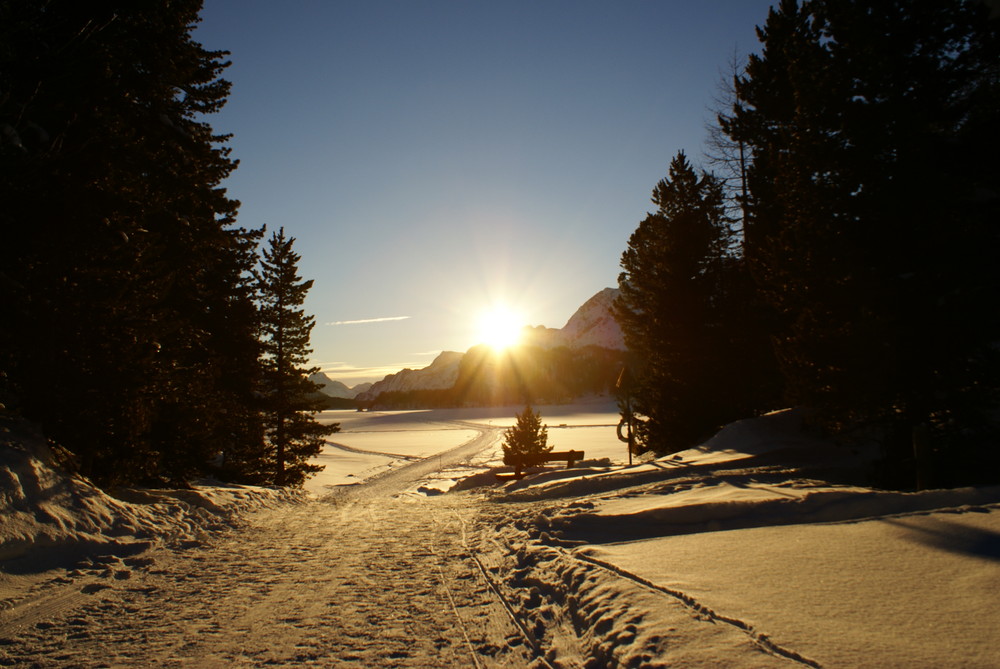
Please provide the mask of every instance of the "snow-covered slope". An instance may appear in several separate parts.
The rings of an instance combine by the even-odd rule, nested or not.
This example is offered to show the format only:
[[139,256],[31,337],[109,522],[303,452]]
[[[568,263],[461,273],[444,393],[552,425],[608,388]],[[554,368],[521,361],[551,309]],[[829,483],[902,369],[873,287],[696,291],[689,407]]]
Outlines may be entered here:
[[619,293],[617,288],[605,288],[586,301],[570,318],[561,329],[557,329],[541,327],[525,329],[525,343],[550,348],[565,346],[569,348],[581,348],[587,346],[596,346],[616,350],[626,350],[622,331],[612,315],[612,303]]
[[[860,481],[847,470],[863,471],[864,451],[822,442],[802,429],[798,412],[784,411],[732,424],[703,446],[632,467],[554,467],[494,492],[512,509],[519,502],[532,502],[515,519],[499,510],[484,529],[484,541],[510,547],[510,553],[490,555],[493,570],[508,575],[502,583],[511,600],[525,603],[518,612],[527,628],[541,630],[541,642],[563,666],[834,667],[998,667],[1000,563],[1000,485],[901,493],[824,480],[821,475]],[[577,637],[578,650],[565,641]]]
[[34,569],[72,560],[76,556],[89,553],[135,554],[161,543],[192,545],[199,543],[207,533],[235,524],[239,516],[251,510],[302,497],[300,492],[233,485],[196,485],[184,490],[118,490],[114,498],[82,478],[67,475],[54,464],[52,453],[41,435],[23,424],[0,425],[0,573],[29,563]]
[[375,399],[383,392],[396,391],[404,391],[428,389],[444,389],[451,388],[455,383],[458,377],[460,362],[463,356],[461,352],[444,351],[437,356],[430,366],[417,370],[406,368],[395,374],[389,375],[382,380],[372,385],[366,392],[360,394],[355,398],[361,401],[369,401]]
[[[211,532],[230,526],[225,500],[278,501],[278,491],[217,486],[214,490],[131,491],[126,502],[58,473],[38,434],[0,427],[0,666],[93,666],[95,657],[108,666],[213,665],[524,666],[833,667],[996,667],[1000,640],[1000,485],[903,493],[866,487],[858,476],[866,459],[861,443],[841,448],[803,429],[800,412],[779,412],[734,423],[700,447],[633,466],[621,465],[614,404],[540,407],[559,449],[586,449],[588,459],[572,470],[556,464],[500,488],[491,472],[502,471],[502,434],[516,408],[352,413],[344,418],[346,446],[329,450],[330,457],[379,456],[400,463],[379,469],[366,485],[341,489],[329,503],[278,505],[247,518],[253,531]],[[481,470],[474,478],[487,491],[439,494],[450,480]]]
[[626,350],[622,332],[611,311],[613,301],[618,297],[619,290],[615,288],[605,288],[587,301],[574,313],[560,332],[565,345],[571,348],[579,348],[592,345],[618,350]]

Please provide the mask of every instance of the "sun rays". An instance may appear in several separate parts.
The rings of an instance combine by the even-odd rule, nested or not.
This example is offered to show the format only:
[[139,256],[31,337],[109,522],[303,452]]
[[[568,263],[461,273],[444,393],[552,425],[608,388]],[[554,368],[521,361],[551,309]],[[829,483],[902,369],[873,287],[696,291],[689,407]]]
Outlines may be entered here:
[[523,316],[505,306],[499,305],[488,309],[481,313],[477,323],[477,341],[487,345],[496,351],[502,351],[517,344],[520,339],[524,325],[525,325]]

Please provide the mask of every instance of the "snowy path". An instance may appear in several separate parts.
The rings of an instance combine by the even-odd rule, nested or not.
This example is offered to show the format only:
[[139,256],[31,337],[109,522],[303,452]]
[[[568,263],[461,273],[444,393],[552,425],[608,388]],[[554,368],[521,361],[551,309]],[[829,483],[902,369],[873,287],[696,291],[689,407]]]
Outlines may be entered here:
[[387,471],[361,485],[342,486],[325,499],[259,511],[249,527],[225,532],[206,542],[189,541],[172,550],[156,549],[132,557],[111,555],[95,558],[0,611],[0,667],[257,667],[261,666],[456,667],[575,667],[646,666],[666,661],[685,666],[774,667],[803,665],[794,655],[766,644],[626,574],[615,573],[547,543],[536,531],[534,517],[543,507],[534,503],[494,503],[481,493],[426,496],[410,494],[429,476],[497,448],[503,428],[477,425],[478,437],[464,444]]
[[[139,522],[122,529],[108,521],[103,548],[68,572],[16,561],[0,574],[0,666],[31,667],[581,667],[761,667],[940,666],[998,667],[995,594],[1000,583],[1000,486],[907,493],[830,483],[756,457],[764,440],[785,447],[782,429],[796,427],[788,411],[733,425],[710,447],[631,467],[553,468],[521,482],[444,495],[433,485],[497,464],[503,427],[423,413],[352,416],[344,442],[394,461],[363,484],[322,485],[331,495],[305,504],[287,496],[259,505],[241,527],[209,512],[191,527],[165,496],[154,496],[173,530],[149,534]],[[171,495],[212,500],[268,493],[256,491],[172,491]],[[62,553],[61,545],[36,540],[32,556]],[[618,445],[612,430],[595,454],[603,457]],[[94,510],[104,514],[114,500],[104,499]],[[811,459],[818,447],[807,441]]]
[[62,586],[21,603],[1,616],[0,665],[13,666],[364,666],[525,666],[531,663],[532,651],[463,545],[463,530],[477,510],[466,498],[421,499],[395,495],[438,467],[472,456],[498,438],[497,430],[485,430],[477,440],[434,457],[399,468],[362,486],[352,486],[330,501],[315,502],[259,513],[250,529],[229,533],[211,544],[174,552],[161,551],[131,562],[110,556],[92,569],[72,572]]

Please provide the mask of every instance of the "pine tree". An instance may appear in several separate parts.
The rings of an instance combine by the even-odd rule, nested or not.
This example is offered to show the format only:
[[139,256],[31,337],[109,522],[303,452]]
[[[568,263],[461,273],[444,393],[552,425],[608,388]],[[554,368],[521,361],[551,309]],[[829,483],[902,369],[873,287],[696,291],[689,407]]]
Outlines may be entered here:
[[516,415],[516,424],[505,431],[503,449],[505,464],[512,465],[514,456],[549,453],[553,447],[547,443],[547,426],[542,424],[540,414],[532,409],[531,405],[526,405],[524,410]]
[[729,336],[724,346],[728,349],[729,371],[732,377],[741,380],[730,389],[734,406],[741,406],[742,415],[755,414],[781,405],[781,378],[770,337],[774,314],[755,286],[751,270],[750,258],[746,252],[746,223],[749,218],[750,195],[748,177],[749,166],[752,162],[752,146],[739,136],[729,132],[741,104],[735,89],[746,69],[746,59],[739,59],[734,54],[726,77],[721,80],[711,107],[715,117],[714,122],[707,125],[706,156],[709,165],[719,170],[727,204],[727,215],[738,224],[734,226],[734,247],[724,260],[722,286],[717,303],[721,312],[726,314]]
[[253,319],[235,317],[252,307],[244,271],[255,255],[252,234],[234,226],[238,203],[227,198],[221,184],[237,165],[205,119],[224,105],[230,86],[222,77],[225,53],[206,50],[191,37],[201,6],[200,0],[179,0],[169,3],[94,3],[56,0],[43,3],[0,1],[0,189],[5,194],[0,220],[6,236],[0,253],[0,371],[17,411],[41,424],[49,437],[76,453],[86,474],[103,484],[184,478],[205,469],[219,438],[254,439],[243,400],[252,395],[253,370],[233,359],[255,339]]
[[223,275],[210,284],[229,287],[229,291],[215,293],[211,304],[205,313],[207,331],[212,334],[204,343],[203,364],[213,372],[212,420],[208,424],[207,436],[216,460],[213,473],[223,480],[232,480],[254,484],[263,483],[271,479],[267,461],[260,398],[264,371],[260,363],[259,315],[255,301],[257,286],[254,271],[258,262],[257,245],[263,234],[263,230],[255,230],[235,240],[228,262],[215,269]]
[[620,295],[615,304],[615,314],[638,365],[633,386],[635,411],[644,417],[636,430],[641,446],[671,453],[691,446],[736,411],[733,400],[725,396],[727,366],[731,356],[726,308],[728,303],[724,281],[731,234],[720,181],[708,173],[699,176],[681,151],[671,162],[668,176],[655,187],[652,199],[658,210],[646,217],[632,235],[621,260]]
[[305,314],[301,307],[313,282],[297,275],[300,256],[291,249],[296,238],[286,238],[282,227],[277,233],[273,233],[260,261],[259,287],[262,363],[264,370],[264,419],[268,442],[272,448],[273,482],[277,485],[300,485],[310,473],[321,471],[322,467],[307,462],[321,451],[326,436],[339,430],[339,424],[321,425],[312,414],[322,408],[316,396],[320,386],[307,378],[319,368],[307,368],[310,334],[315,322],[314,317]]
[[927,424],[939,441],[987,422],[998,391],[995,341],[1000,340],[1000,318],[987,305],[1000,286],[995,258],[1000,248],[994,225],[1000,210],[996,162],[989,157],[997,147],[1000,31],[986,4],[953,0],[935,3],[906,0],[873,3],[854,0],[783,1],[758,32],[763,46],[737,84],[738,105],[726,128],[732,137],[751,145],[753,160],[748,172],[750,198],[746,228],[747,256],[760,289],[775,312],[774,335],[790,402],[822,408],[826,423],[837,430],[872,423],[887,431],[886,445],[898,460],[911,451],[909,434],[916,425]]

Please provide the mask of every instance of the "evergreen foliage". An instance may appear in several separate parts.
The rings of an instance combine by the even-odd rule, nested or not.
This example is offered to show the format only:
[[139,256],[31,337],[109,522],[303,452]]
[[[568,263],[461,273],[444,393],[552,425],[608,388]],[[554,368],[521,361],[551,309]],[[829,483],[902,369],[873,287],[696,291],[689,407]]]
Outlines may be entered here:
[[697,174],[682,151],[671,161],[668,177],[658,183],[651,198],[657,209],[648,215],[634,232],[621,259],[620,292],[614,312],[637,363],[633,388],[635,412],[643,417],[636,428],[639,445],[666,453],[687,448],[725,421],[737,417],[742,406],[734,394],[727,396],[725,389],[734,387],[728,376],[737,362],[732,338],[734,305],[730,283],[737,275],[737,262],[729,255],[732,233],[726,213],[721,181],[710,174]]
[[0,253],[0,375],[10,408],[41,424],[50,438],[76,453],[83,472],[102,484],[179,479],[204,471],[220,447],[261,445],[260,423],[247,399],[253,395],[256,363],[255,315],[246,272],[255,263],[255,234],[234,226],[237,203],[227,198],[220,184],[236,165],[220,137],[202,119],[223,106],[230,86],[222,77],[225,52],[207,51],[190,38],[200,10],[200,0],[179,0],[169,3],[99,3],[53,0],[47,3],[0,1],[0,189],[5,195],[0,217],[5,237]]
[[312,413],[322,409],[322,396],[318,394],[321,386],[309,380],[309,376],[317,372],[319,368],[307,368],[310,334],[315,322],[314,317],[305,314],[301,307],[314,281],[304,281],[297,275],[300,256],[292,250],[294,238],[285,238],[283,228],[272,235],[260,261],[258,290],[261,331],[261,360],[263,368],[264,406],[264,423],[274,469],[273,482],[277,485],[300,485],[310,473],[320,471],[322,467],[307,462],[321,451],[326,436],[339,431],[339,424],[324,425],[317,423]]
[[745,225],[746,254],[755,279],[774,316],[773,332],[789,402],[823,408],[824,423],[836,429],[875,424],[885,431],[889,458],[897,463],[909,457],[911,431],[920,424],[929,427],[939,448],[970,442],[970,430],[988,425],[997,400],[1000,313],[992,306],[1000,284],[996,258],[1000,249],[1000,177],[994,156],[1000,140],[1000,26],[984,2],[893,0],[877,3],[852,0],[785,1],[772,10],[759,34],[764,51],[750,58],[745,75],[737,81],[734,113],[719,120],[732,138],[750,146],[748,218]]
[[[817,407],[824,425],[842,431],[869,425],[886,438],[888,461],[898,472],[911,453],[911,432],[928,433],[939,463],[1000,459],[992,437],[1000,388],[1000,311],[992,307],[1000,287],[1000,162],[1000,24],[987,3],[970,0],[782,0],[758,31],[763,48],[736,77],[712,138],[732,187],[677,155],[652,195],[656,209],[639,224],[622,256],[616,314],[632,353],[641,444],[665,452],[689,447],[723,422],[773,406],[778,371],[787,403]],[[313,320],[300,308],[312,283],[297,276],[299,257],[282,230],[273,235],[256,271],[262,232],[236,226],[237,203],[221,186],[237,165],[205,119],[222,108],[228,95],[226,52],[206,50],[192,38],[201,0],[154,3],[28,2],[0,0],[0,227],[0,411],[14,411],[41,425],[48,437],[73,453],[81,471],[103,485],[177,481],[208,472],[247,482],[296,485],[317,468],[307,463],[337,426],[319,426],[313,415],[321,399],[306,367]],[[623,362],[617,352],[522,348],[498,356],[484,348],[468,351],[453,389],[398,394],[391,401],[453,405],[528,402],[503,449],[546,448],[546,431],[529,402],[563,400],[611,387]],[[741,239],[732,230],[735,217],[742,218]]]
[[553,447],[547,443],[547,426],[542,424],[540,414],[532,409],[529,403],[522,412],[516,414],[516,424],[505,431],[503,444],[504,462],[509,465],[513,463],[512,457],[520,455],[549,453]]

